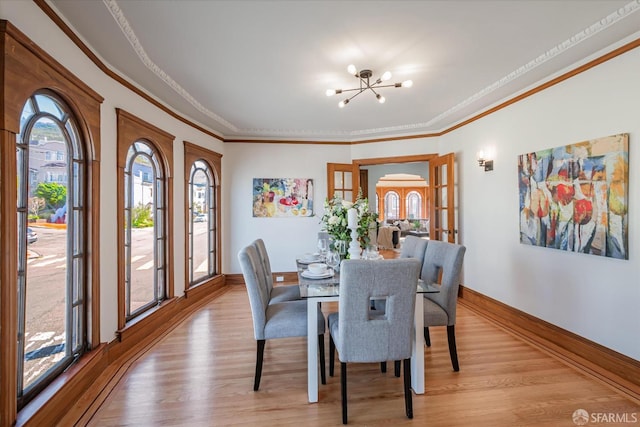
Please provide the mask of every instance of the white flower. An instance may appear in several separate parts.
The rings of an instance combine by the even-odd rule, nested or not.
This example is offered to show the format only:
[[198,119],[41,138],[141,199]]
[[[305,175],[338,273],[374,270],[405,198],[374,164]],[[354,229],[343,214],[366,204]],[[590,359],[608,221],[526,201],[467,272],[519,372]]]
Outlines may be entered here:
[[327,222],[328,222],[329,225],[334,225],[340,222],[340,218],[339,217],[334,215],[334,216],[329,217]]
[[343,207],[346,209],[348,209],[352,207],[353,205],[353,203],[349,201],[345,200],[342,200],[341,202]]

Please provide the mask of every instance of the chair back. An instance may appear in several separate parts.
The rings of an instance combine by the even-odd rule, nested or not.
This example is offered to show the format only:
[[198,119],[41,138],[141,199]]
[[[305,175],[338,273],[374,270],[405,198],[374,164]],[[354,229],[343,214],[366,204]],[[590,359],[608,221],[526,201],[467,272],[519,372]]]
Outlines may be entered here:
[[408,235],[402,244],[400,255],[400,258],[416,258],[422,263],[424,259],[425,253],[429,240],[420,238],[416,236]]
[[[344,260],[341,265],[338,327],[339,331],[336,346],[342,362],[379,362],[389,360],[400,360],[410,358],[411,352],[417,280],[420,272],[420,263],[417,259],[369,260]],[[372,307],[371,300],[385,300],[385,311],[380,315]]]
[[464,255],[466,250],[465,246],[442,241],[432,240],[427,246],[421,272],[421,278],[425,283],[436,284],[440,283],[440,292],[433,294],[425,294],[425,297],[437,303],[441,308],[447,312],[448,320],[448,325],[455,325],[456,316],[457,298]]
[[260,340],[265,339],[264,330],[266,323],[266,312],[269,302],[269,295],[262,262],[254,245],[252,244],[238,251],[238,259],[241,267],[249,298],[252,314],[254,330],[254,336],[256,340]]
[[267,250],[263,240],[260,237],[250,244],[255,247],[258,256],[262,266],[265,277],[268,294],[269,296],[273,287],[273,277],[269,258]]

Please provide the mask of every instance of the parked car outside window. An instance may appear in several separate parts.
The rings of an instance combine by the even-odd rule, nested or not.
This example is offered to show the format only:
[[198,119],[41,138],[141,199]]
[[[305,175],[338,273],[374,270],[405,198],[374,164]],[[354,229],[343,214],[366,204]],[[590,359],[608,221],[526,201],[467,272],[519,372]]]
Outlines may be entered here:
[[38,236],[36,232],[30,227],[28,227],[27,230],[27,243],[30,244],[31,244],[37,241],[38,240]]

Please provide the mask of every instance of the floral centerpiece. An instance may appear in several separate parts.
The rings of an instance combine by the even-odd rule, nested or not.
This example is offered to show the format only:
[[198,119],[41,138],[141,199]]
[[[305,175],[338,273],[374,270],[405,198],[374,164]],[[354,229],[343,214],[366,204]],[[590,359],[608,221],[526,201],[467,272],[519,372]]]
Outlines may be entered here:
[[357,212],[358,225],[357,229],[358,239],[361,248],[364,249],[370,244],[370,228],[376,224],[377,218],[377,214],[370,211],[367,198],[363,198],[360,191],[355,202],[346,201],[335,195],[331,200],[325,200],[324,205],[324,213],[321,219],[323,231],[328,232],[334,242],[343,241],[348,243],[351,239],[351,231],[348,227],[348,209],[355,208]]

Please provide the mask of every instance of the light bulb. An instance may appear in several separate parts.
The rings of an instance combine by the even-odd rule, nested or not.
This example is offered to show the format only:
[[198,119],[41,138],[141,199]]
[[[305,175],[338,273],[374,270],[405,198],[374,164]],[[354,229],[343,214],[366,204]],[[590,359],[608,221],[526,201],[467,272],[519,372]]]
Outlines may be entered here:
[[382,75],[381,79],[382,81],[386,81],[390,79],[391,79],[392,75],[391,72],[387,71]]
[[339,108],[344,108],[345,105],[349,103],[349,99],[344,99],[346,100],[342,101],[338,104]]
[[412,87],[413,83],[412,80],[407,80],[403,82],[402,83],[402,87],[406,87],[407,88]]
[[355,75],[357,71],[357,70],[355,66],[356,65],[350,64],[347,69],[347,70],[350,74]]
[[326,96],[332,96],[336,94],[336,91],[333,89],[327,89],[326,92]]
[[377,94],[376,97],[377,98],[379,103],[385,103],[386,100],[385,97],[379,94]]

